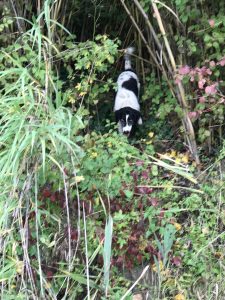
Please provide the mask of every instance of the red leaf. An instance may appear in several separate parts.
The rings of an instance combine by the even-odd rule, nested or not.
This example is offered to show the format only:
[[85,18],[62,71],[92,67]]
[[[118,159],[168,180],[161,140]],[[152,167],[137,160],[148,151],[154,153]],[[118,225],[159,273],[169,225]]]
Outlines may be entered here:
[[203,89],[204,87],[205,82],[206,84],[206,80],[204,79],[202,79],[198,81],[198,85],[199,89]]
[[162,209],[160,212],[159,216],[157,217],[160,219],[162,219],[163,218],[165,214],[165,210]]
[[188,114],[190,119],[196,118],[198,115],[198,113],[196,112],[189,112]]
[[217,64],[217,65],[224,66],[225,66],[225,57],[223,57]]
[[215,25],[215,20],[211,19],[209,20],[208,21],[208,22],[211,28],[213,28]]
[[153,192],[153,189],[149,187],[142,186],[138,187],[139,186],[135,187],[135,193],[142,194],[149,194]]
[[56,201],[56,197],[54,192],[50,197],[51,202],[55,202]]
[[145,252],[152,253],[150,254],[157,255],[157,251],[156,250],[152,245],[148,245],[145,249]]
[[51,196],[51,192],[50,189],[46,188],[44,188],[42,192],[43,199],[44,198],[49,198]]
[[138,250],[137,247],[133,246],[129,246],[128,251],[129,254],[132,254],[136,256],[138,254]]
[[51,280],[52,279],[54,275],[52,271],[48,270],[46,274],[47,279]]
[[78,237],[78,231],[74,229],[71,229],[71,240],[73,240],[77,241]]
[[148,179],[149,177],[149,175],[147,171],[142,171],[141,176],[143,177],[141,178]]
[[184,66],[179,68],[179,74],[181,75],[185,75],[189,74],[190,70],[191,70],[189,66],[187,65]]
[[148,198],[148,199],[153,207],[159,206],[158,205],[158,199],[156,198]]
[[177,77],[175,80],[175,84],[179,85],[177,84],[181,83],[181,79],[183,79],[181,77]]
[[203,68],[199,68],[197,67],[195,68],[198,74],[200,80],[201,79],[204,77],[212,74],[212,71],[208,68],[205,66],[201,67]]
[[138,173],[134,171],[131,173],[131,174],[135,182],[136,180],[137,182],[138,177]]
[[123,190],[119,190],[119,192],[122,198],[126,197],[125,196],[125,194]]
[[137,160],[136,162],[136,166],[142,166],[144,163],[145,162],[141,160]]
[[205,103],[206,99],[205,101],[205,96],[204,98],[203,96],[199,98],[199,103]]
[[173,260],[171,260],[174,265],[179,266],[181,265],[181,258],[177,256],[176,256],[171,259]]
[[217,84],[215,84],[217,83],[213,84],[209,86],[208,85],[205,89],[205,93],[208,94],[216,94],[217,90],[216,89]]
[[129,259],[126,263],[126,268],[128,269],[132,269],[133,268],[133,264]]
[[142,262],[142,255],[140,254],[137,255],[137,260],[139,264]]

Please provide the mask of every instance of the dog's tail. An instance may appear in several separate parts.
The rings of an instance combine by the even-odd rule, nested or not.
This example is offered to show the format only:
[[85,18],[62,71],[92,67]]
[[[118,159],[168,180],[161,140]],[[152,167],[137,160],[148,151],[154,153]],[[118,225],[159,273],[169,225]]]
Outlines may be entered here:
[[128,47],[125,51],[124,58],[125,62],[124,67],[125,70],[129,70],[130,68],[132,70],[131,60],[131,56],[134,51],[135,51],[134,47]]

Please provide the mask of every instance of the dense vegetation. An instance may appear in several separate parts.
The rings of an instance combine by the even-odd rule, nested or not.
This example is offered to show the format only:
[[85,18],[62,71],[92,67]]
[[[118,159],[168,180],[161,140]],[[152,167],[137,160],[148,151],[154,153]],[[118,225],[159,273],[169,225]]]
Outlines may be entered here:
[[[224,158],[225,154],[224,133],[224,97],[225,53],[224,45],[225,23],[225,12],[224,1],[167,0],[163,1],[142,0],[124,1],[46,0],[28,1],[0,1],[0,41],[1,45],[0,60],[0,192],[0,298],[4,300],[13,299],[170,299],[178,300],[225,299],[225,265],[224,256],[225,228]],[[131,45],[137,49],[133,61],[142,83],[141,107],[144,123],[134,138],[128,141],[125,137],[118,135],[112,111],[116,78],[122,68],[123,49]]]

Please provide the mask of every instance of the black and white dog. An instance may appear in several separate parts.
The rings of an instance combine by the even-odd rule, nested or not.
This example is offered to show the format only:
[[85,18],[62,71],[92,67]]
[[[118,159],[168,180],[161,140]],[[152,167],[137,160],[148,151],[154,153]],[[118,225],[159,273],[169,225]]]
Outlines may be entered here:
[[127,136],[127,137],[131,136],[134,132],[137,124],[142,124],[142,120],[140,112],[140,106],[138,101],[140,86],[140,84],[137,76],[131,65],[131,55],[134,51],[134,48],[130,47],[125,50],[124,60],[125,60],[124,66],[124,70],[119,76],[117,80],[117,93],[115,98],[115,102],[114,109],[116,121],[118,124],[118,128],[119,132]]

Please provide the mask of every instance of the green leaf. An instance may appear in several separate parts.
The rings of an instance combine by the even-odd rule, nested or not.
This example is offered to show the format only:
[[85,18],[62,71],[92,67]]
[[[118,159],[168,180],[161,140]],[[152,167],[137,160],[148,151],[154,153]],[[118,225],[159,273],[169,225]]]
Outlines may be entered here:
[[134,193],[133,192],[133,191],[128,190],[124,190],[124,192],[126,196],[128,199],[132,199]]

